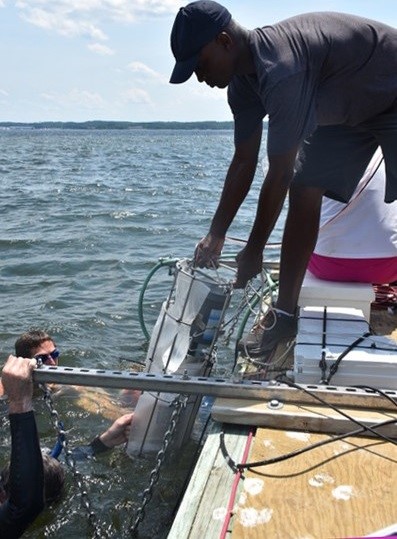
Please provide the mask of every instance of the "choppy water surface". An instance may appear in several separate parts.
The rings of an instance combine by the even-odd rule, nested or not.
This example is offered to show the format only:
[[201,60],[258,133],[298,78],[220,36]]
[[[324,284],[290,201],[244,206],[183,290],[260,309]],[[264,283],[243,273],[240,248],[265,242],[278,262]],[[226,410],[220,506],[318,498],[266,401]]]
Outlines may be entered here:
[[[32,326],[46,329],[55,339],[61,351],[61,364],[89,368],[128,369],[130,360],[144,361],[145,355],[144,339],[137,315],[138,296],[148,273],[160,257],[191,257],[196,243],[206,233],[217,204],[227,167],[232,155],[232,131],[78,131],[9,129],[0,131],[0,174],[2,189],[0,200],[0,284],[2,319],[0,330],[1,364],[13,349],[14,342],[21,333]],[[143,459],[131,460],[119,449],[110,454],[80,465],[89,483],[94,511],[121,533],[138,502],[154,463]],[[84,443],[108,425],[119,412],[116,396],[112,394],[106,407],[97,397],[81,403],[77,397],[60,399],[55,403],[64,420],[71,443]],[[61,503],[42,516],[26,537],[61,537],[74,538],[89,537],[89,528],[69,473],[66,495]],[[184,478],[183,469],[195,445],[165,469],[161,483],[148,511],[156,510],[155,519],[143,527],[142,537],[161,537],[166,511],[177,497]],[[262,174],[258,166],[258,174],[251,192],[229,232],[232,236],[247,237],[254,215]],[[157,273],[148,291],[145,312],[149,325],[153,323],[171,282],[166,271]],[[55,437],[46,410],[39,402],[37,409],[43,445],[51,445]],[[9,441],[3,405],[0,465],[7,459]],[[227,352],[222,369],[228,370]],[[278,230],[273,239],[278,240],[281,234]]]

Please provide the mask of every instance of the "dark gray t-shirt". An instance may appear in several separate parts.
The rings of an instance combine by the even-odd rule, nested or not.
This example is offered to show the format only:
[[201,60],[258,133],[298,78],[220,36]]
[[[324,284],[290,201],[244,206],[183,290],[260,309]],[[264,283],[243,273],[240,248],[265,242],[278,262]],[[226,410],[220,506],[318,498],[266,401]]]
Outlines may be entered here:
[[300,143],[320,125],[333,125],[342,124],[354,126],[386,110],[397,100],[397,30],[382,23],[359,17],[340,13],[319,12],[300,15],[250,32],[250,44],[256,69],[256,75],[234,77],[229,85],[228,98],[235,120],[235,144],[245,140],[261,122],[265,116],[269,115],[268,154],[281,154]]

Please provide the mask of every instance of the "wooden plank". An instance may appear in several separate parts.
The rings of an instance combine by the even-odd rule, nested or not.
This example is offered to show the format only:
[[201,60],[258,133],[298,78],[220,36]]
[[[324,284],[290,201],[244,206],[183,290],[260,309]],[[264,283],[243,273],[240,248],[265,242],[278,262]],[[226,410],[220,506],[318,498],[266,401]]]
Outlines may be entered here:
[[[279,409],[270,407],[268,403],[260,401],[249,401],[241,399],[216,399],[212,409],[212,418],[217,421],[236,424],[273,427],[283,429],[290,429],[314,432],[341,433],[347,433],[360,427],[331,408],[322,406],[291,404],[283,404]],[[395,423],[380,427],[379,432],[388,436],[397,438],[397,412],[352,408],[343,408],[339,406],[339,409],[367,426],[394,419]]]
[[205,490],[211,470],[217,457],[218,449],[215,439],[219,437],[219,433],[221,429],[220,424],[214,424],[211,428],[207,439],[202,450],[198,461],[196,465],[187,490],[184,496],[173,524],[167,539],[180,539],[184,537],[189,537],[192,526],[193,527],[203,494]]
[[[349,438],[317,448],[285,461],[257,468],[245,474],[244,489],[236,505],[232,539],[312,539],[360,537],[397,523],[397,450],[395,445],[368,438]],[[249,461],[274,458],[307,447],[317,442],[329,439],[328,435],[266,429],[258,429]]]
[[[205,443],[182,501],[167,539],[210,538],[219,536],[225,517],[234,475],[226,463],[219,446],[219,434],[223,426],[215,423]],[[247,438],[248,428],[243,427],[239,428],[227,426],[225,433],[225,441],[237,459],[242,457]]]

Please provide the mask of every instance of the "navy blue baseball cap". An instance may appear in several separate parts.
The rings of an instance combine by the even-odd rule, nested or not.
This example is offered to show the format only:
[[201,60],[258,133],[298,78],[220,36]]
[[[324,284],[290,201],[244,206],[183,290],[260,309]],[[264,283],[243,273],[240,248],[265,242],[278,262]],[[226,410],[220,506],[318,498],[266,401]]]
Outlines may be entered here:
[[197,0],[180,9],[175,19],[171,34],[171,49],[176,60],[176,64],[171,75],[170,83],[182,83],[188,80],[193,73],[197,65],[199,55],[202,48],[213,40],[229,23],[232,18],[230,12],[226,8],[214,1],[210,0]]

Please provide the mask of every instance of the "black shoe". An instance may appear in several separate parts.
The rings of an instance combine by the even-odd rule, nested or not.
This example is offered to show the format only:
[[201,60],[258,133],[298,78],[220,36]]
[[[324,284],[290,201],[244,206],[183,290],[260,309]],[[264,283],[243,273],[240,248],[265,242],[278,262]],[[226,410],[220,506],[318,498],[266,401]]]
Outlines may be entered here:
[[296,336],[297,330],[297,317],[278,312],[272,309],[262,317],[262,318],[238,344],[238,349],[242,354],[252,358],[259,358],[267,355],[281,342],[291,340]]

